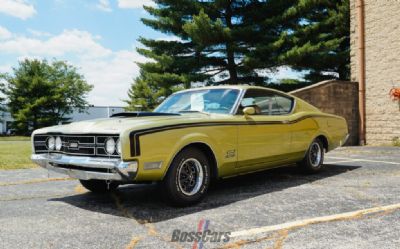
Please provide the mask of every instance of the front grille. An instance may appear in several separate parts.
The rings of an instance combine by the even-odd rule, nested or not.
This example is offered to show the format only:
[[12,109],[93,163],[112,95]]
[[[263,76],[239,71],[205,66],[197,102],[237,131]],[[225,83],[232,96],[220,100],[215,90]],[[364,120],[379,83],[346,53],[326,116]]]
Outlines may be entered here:
[[[39,154],[44,153],[60,153],[68,155],[82,156],[103,157],[120,157],[116,151],[113,155],[108,155],[105,150],[105,140],[110,137],[114,138],[116,142],[120,136],[114,134],[110,135],[100,134],[102,135],[93,135],[55,134],[47,134],[43,135],[36,135],[33,137],[35,153]],[[48,150],[47,142],[50,136],[56,137],[60,137],[62,142],[62,147],[60,151],[52,150]]]

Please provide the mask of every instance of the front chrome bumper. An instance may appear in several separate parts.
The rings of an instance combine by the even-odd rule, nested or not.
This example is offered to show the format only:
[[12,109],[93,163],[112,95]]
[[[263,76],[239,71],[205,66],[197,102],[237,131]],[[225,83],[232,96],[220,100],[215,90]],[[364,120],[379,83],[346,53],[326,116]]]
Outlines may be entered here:
[[133,181],[138,169],[138,163],[135,161],[124,162],[119,159],[99,158],[76,156],[70,156],[59,154],[33,154],[30,159],[41,167],[57,172],[68,175],[73,178],[85,180],[95,179],[102,180],[129,181]]

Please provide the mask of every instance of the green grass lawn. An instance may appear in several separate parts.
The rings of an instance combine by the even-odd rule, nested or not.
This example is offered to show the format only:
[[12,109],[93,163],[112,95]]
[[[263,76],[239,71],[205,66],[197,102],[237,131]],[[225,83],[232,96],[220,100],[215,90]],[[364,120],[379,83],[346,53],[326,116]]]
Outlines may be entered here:
[[30,141],[30,137],[28,136],[0,136],[0,141]]
[[0,170],[21,169],[28,168],[32,168],[36,167],[30,159],[31,151],[31,145],[29,137],[0,137]]

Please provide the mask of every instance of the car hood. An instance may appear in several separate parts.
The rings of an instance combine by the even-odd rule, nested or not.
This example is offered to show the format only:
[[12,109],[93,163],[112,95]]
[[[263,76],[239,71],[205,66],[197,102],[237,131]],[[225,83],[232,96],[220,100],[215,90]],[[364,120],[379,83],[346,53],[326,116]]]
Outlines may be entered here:
[[164,116],[132,117],[115,117],[76,122],[70,124],[64,125],[53,126],[36,130],[34,134],[52,133],[79,134],[119,134],[127,130],[136,130],[173,124],[186,123],[199,122],[218,118],[213,115],[208,115],[200,113],[190,114]]

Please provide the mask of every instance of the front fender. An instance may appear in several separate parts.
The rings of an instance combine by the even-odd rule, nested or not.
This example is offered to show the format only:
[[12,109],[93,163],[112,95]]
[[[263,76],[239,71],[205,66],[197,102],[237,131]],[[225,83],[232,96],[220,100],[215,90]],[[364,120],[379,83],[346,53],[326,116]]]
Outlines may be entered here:
[[[132,158],[138,160],[139,164],[138,174],[134,180],[149,181],[157,181],[162,180],[168,170],[169,166],[175,157],[182,149],[191,144],[196,143],[201,143],[207,145],[212,151],[215,157],[218,166],[226,165],[227,162],[231,163],[236,163],[236,157],[225,158],[224,156],[227,151],[236,151],[237,135],[237,126],[208,126],[206,127],[192,127],[180,129],[176,129],[157,132],[140,136],[140,156]],[[150,163],[160,163],[160,168],[148,169],[144,165]]]
[[217,148],[220,148],[216,145],[216,141],[207,135],[202,133],[191,133],[193,134],[188,134],[184,136],[178,141],[176,143],[171,151],[171,153],[167,156],[168,160],[166,162],[166,166],[164,170],[162,178],[165,176],[173,160],[179,152],[183,150],[185,148],[193,144],[199,144],[197,143],[203,144],[209,147],[213,153],[215,157],[217,165],[217,168],[219,164],[220,166],[221,160],[221,151]]

